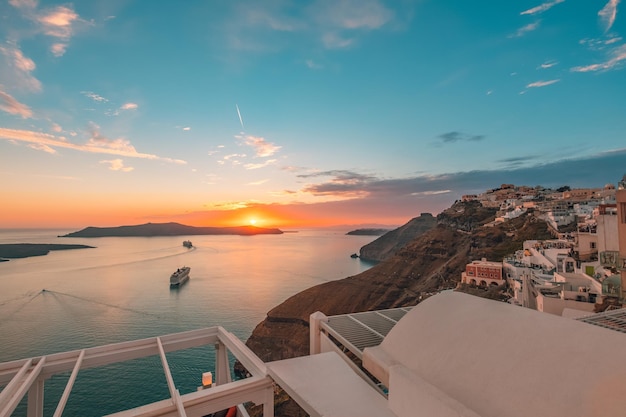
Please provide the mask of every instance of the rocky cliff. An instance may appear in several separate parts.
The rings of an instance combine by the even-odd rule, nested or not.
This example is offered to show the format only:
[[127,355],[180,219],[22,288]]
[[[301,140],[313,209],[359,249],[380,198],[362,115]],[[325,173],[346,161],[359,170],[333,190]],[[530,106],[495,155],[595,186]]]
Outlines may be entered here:
[[362,247],[359,254],[362,259],[379,262],[389,258],[394,255],[401,249],[417,237],[436,226],[438,220],[429,213],[422,213],[420,216],[412,219],[404,225],[386,233],[372,242]]
[[[438,224],[407,244],[393,256],[362,273],[351,277],[318,285],[296,294],[268,312],[266,320],[257,325],[246,344],[265,362],[309,354],[309,332],[308,321],[311,313],[321,311],[329,315],[413,305],[434,292],[442,289],[455,287],[466,264],[475,259],[486,258],[493,261],[499,261],[506,255],[520,249],[524,240],[551,238],[545,223],[528,214],[504,223],[490,227],[482,227],[494,219],[495,210],[482,207],[479,202],[455,203],[437,217]],[[293,402],[286,400],[276,403],[276,416],[297,416],[304,415]]]

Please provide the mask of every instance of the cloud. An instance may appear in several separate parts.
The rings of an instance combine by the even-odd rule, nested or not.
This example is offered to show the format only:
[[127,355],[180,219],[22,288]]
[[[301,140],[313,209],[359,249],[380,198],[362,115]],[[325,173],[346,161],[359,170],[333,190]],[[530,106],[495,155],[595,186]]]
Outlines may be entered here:
[[134,110],[138,108],[138,105],[135,103],[130,102],[123,104],[120,108],[120,110]]
[[134,168],[125,166],[123,160],[118,158],[119,159],[109,160],[103,160],[99,162],[102,164],[109,164],[109,169],[115,171],[129,172],[133,170],[134,170]]
[[35,23],[36,33],[42,33],[56,40],[51,46],[50,51],[55,57],[59,57],[65,54],[69,42],[75,31],[77,22],[86,25],[94,24],[81,19],[70,4],[58,6],[40,10],[37,10],[38,2],[34,0],[10,0],[9,3],[21,11],[24,17]]
[[312,7],[314,17],[321,25],[350,30],[371,30],[380,28],[389,22],[394,18],[394,12],[386,7],[378,0],[318,0]]
[[305,62],[306,66],[310,69],[322,69],[323,67],[323,66],[315,62],[311,59],[307,59]]
[[548,10],[556,5],[560,3],[562,3],[566,0],[552,0],[554,1],[544,3],[540,5],[530,9],[524,11],[519,14],[521,15],[533,15],[542,13]]
[[255,164],[251,163],[244,165],[244,168],[250,170],[262,168],[275,164],[278,161],[275,159],[271,159],[261,163]]
[[605,6],[598,12],[598,16],[599,16],[602,24],[603,24],[605,33],[609,31],[613,25],[616,18],[617,8],[620,0],[609,0]]
[[332,170],[307,174],[301,174],[296,176],[300,178],[332,177],[330,181],[317,184],[310,184],[304,187],[302,192],[311,194],[317,196],[329,196],[345,198],[353,198],[367,194],[369,192],[364,190],[368,185],[377,180],[374,176],[363,174],[348,170]]
[[247,185],[255,186],[264,184],[270,181],[268,180],[270,179],[263,179],[258,181],[247,183]]
[[263,138],[250,135],[243,136],[241,135],[235,135],[236,138],[243,141],[247,145],[255,149],[255,157],[268,157],[273,155],[281,149],[281,147],[267,141]]
[[558,64],[558,62],[556,61],[547,61],[543,63],[536,69],[547,69],[552,67]]
[[4,91],[0,90],[0,110],[1,110],[10,114],[21,116],[24,119],[32,117],[32,112],[30,108],[16,100],[16,99]]
[[437,190],[433,191],[426,191],[411,193],[411,195],[416,196],[430,196],[434,195],[447,194],[451,192],[451,190]]
[[36,8],[38,3],[37,0],[9,0],[9,4],[19,9],[34,9]]
[[535,30],[539,27],[540,21],[536,21],[536,22],[528,24],[522,27],[515,32],[515,33],[508,36],[510,38],[515,38],[524,36],[527,33]]
[[[301,192],[319,196],[334,197],[338,199],[352,198],[362,210],[367,210],[370,205],[379,207],[383,206],[390,210],[403,205],[413,212],[412,216],[426,209],[428,200],[441,204],[440,209],[447,207],[451,202],[465,194],[479,193],[502,183],[512,183],[518,185],[556,187],[567,184],[573,187],[596,187],[612,181],[616,182],[623,176],[623,168],[626,164],[626,148],[575,159],[566,159],[545,163],[536,163],[515,169],[508,166],[498,170],[486,170],[450,172],[439,175],[424,175],[405,178],[384,179],[351,171],[329,171],[300,177],[309,178],[331,175],[331,180],[318,183],[305,185]],[[532,155],[503,159],[509,162],[535,159]],[[597,170],[597,166],[604,166],[607,170]],[[446,198],[438,200],[431,199]]]
[[526,85],[526,88],[537,88],[546,86],[554,84],[560,81],[560,79],[552,79],[554,80],[542,81],[538,81],[530,83]]
[[602,63],[588,65],[586,66],[579,66],[571,68],[571,71],[576,72],[584,72],[607,71],[621,67],[622,61],[626,60],[626,45],[622,45],[618,47],[611,50],[609,55],[609,59]]
[[479,141],[484,139],[486,137],[483,135],[470,135],[462,132],[452,131],[453,132],[448,132],[441,134],[437,137],[442,140],[443,143],[452,143],[460,141]]
[[7,68],[4,68],[0,76],[0,81],[7,85],[33,92],[38,92],[42,90],[41,82],[31,74],[36,68],[34,61],[24,55],[20,49],[16,46],[0,46],[0,53],[8,58],[8,63]]
[[42,144],[36,143],[32,143],[27,146],[33,149],[41,151],[52,154],[56,154],[58,152],[57,151],[49,146]]
[[46,35],[66,40],[70,38],[72,34],[72,23],[80,17],[72,8],[64,6],[58,6],[53,9],[44,12],[37,17],[37,21],[41,24]]
[[55,43],[51,45],[50,50],[55,57],[59,57],[65,54],[68,45],[64,43]]
[[93,92],[89,91],[81,91],[81,95],[82,94],[96,102],[108,102],[109,100],[104,97],[97,94]]
[[350,39],[342,37],[335,33],[327,33],[322,36],[322,41],[325,47],[331,49],[339,49],[346,48],[350,46],[354,43],[354,39]]
[[191,129],[191,127],[183,127],[182,130],[185,131],[190,131]]
[[97,125],[92,126],[92,136],[86,144],[78,144],[69,142],[64,138],[45,133],[23,130],[0,128],[0,139],[16,141],[20,141],[32,144],[44,145],[53,148],[66,148],[82,152],[93,153],[108,154],[141,159],[156,160],[178,164],[186,164],[186,161],[137,152],[135,148],[125,139],[121,139],[110,140],[101,135],[97,130]]

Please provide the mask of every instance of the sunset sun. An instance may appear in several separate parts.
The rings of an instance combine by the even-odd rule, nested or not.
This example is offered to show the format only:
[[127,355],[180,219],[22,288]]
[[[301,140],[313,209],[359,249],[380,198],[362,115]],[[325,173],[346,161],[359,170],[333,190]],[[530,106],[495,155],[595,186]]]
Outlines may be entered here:
[[258,221],[254,218],[253,218],[249,220],[250,225],[255,226],[257,222]]

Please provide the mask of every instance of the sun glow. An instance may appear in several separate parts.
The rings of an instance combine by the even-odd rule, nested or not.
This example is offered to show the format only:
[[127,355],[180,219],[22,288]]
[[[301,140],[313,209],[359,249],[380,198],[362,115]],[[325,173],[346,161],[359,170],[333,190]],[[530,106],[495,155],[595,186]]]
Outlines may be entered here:
[[257,224],[257,220],[254,218],[253,218],[249,220],[250,225],[255,226]]

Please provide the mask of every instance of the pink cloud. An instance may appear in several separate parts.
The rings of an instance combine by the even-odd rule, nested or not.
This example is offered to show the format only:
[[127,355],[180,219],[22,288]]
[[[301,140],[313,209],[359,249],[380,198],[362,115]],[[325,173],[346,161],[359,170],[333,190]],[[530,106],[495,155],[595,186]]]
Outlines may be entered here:
[[16,100],[16,99],[4,91],[0,90],[0,110],[4,111],[10,114],[18,115],[25,119],[32,117],[32,112],[30,108]]

